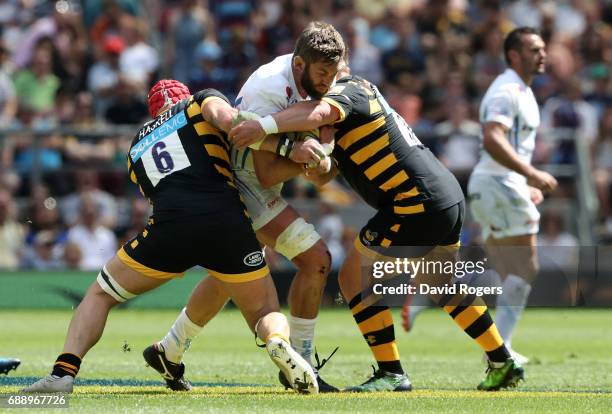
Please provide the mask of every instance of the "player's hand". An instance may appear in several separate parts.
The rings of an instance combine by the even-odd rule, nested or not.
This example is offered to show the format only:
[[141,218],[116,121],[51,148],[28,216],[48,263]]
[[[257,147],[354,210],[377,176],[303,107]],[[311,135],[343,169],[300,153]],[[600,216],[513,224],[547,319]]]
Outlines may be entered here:
[[544,171],[540,170],[534,168],[531,174],[527,178],[527,183],[531,186],[539,189],[543,192],[551,192],[556,188],[558,184],[556,179],[550,174]]
[[316,139],[307,139],[302,142],[296,142],[289,156],[292,161],[302,164],[307,164],[311,167],[315,167],[319,165],[321,161],[325,158],[325,151],[321,144]]
[[529,187],[530,193],[530,198],[532,202],[536,205],[538,205],[543,201],[544,197],[542,191],[539,189],[531,186]]
[[321,176],[326,174],[331,171],[332,163],[332,159],[329,157],[324,157],[317,165],[313,167],[308,165],[309,164],[304,164],[304,174],[306,177]]
[[239,149],[243,149],[254,143],[263,139],[266,135],[260,123],[254,120],[246,120],[233,127],[228,134],[228,138],[233,145]]

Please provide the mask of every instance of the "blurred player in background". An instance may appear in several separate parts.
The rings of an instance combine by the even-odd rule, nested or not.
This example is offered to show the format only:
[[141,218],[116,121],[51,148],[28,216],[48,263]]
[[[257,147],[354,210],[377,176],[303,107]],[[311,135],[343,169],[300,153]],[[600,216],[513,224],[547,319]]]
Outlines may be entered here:
[[[347,389],[351,392],[410,391],[412,386],[400,363],[391,311],[362,279],[364,269],[370,282],[373,262],[391,256],[444,262],[454,260],[459,243],[459,237],[464,215],[464,197],[457,180],[418,139],[402,117],[393,110],[374,85],[357,76],[343,76],[322,100],[299,103],[273,116],[280,132],[309,130],[330,124],[337,130],[332,154],[338,166],[328,173],[308,176],[320,185],[329,181],[339,170],[354,190],[377,212],[362,229],[340,270],[339,283],[343,296],[347,299],[356,323],[377,361],[378,368],[367,382]],[[511,357],[496,328],[484,302],[474,295],[450,294],[430,295],[453,319],[459,327],[475,340],[489,358],[487,377],[477,387],[483,390],[495,390],[516,385],[523,377],[523,369]],[[263,138],[267,133],[257,121],[246,121],[233,128],[228,135],[235,146],[243,147]],[[417,283],[446,284],[451,277],[435,274],[417,275]]]
[[[235,177],[235,182],[244,200],[258,238],[265,245],[273,248],[295,264],[298,270],[292,282],[288,300],[290,309],[291,345],[312,365],[314,330],[322,295],[331,265],[331,257],[325,244],[312,225],[308,223],[281,196],[282,183],[302,172],[301,165],[285,160],[272,166],[273,153],[232,148],[230,161]],[[269,133],[275,133],[274,119],[269,115],[286,108],[291,104],[312,98],[321,98],[332,85],[345,52],[343,39],[333,26],[320,22],[312,22],[303,31],[296,42],[294,53],[281,56],[257,69],[249,78],[239,92],[236,104],[239,109],[263,117],[259,121]],[[149,362],[159,354],[175,365],[180,364],[185,351],[202,328],[223,306],[226,302],[205,300],[216,295],[207,291],[207,285],[195,287],[189,306],[180,314],[165,338],[145,350],[145,359]],[[166,378],[169,387],[176,390],[188,389],[188,381],[183,381],[182,377]],[[338,390],[318,378],[321,393]],[[279,146],[279,151],[284,155],[290,155],[292,148]],[[286,386],[290,386],[281,374],[278,379]]]
[[[540,124],[539,108],[530,86],[535,75],[544,73],[546,60],[545,43],[534,28],[522,27],[511,31],[504,41],[504,52],[508,68],[491,84],[482,101],[480,111],[480,120],[483,126],[483,148],[480,160],[469,179],[468,194],[472,213],[481,226],[487,252],[502,280],[503,293],[497,298],[496,323],[505,342],[511,348],[512,334],[527,302],[531,288],[530,284],[538,273],[536,238],[539,228],[540,215],[536,207],[543,199],[543,192],[553,191],[557,186],[557,180],[549,173],[534,168],[531,163],[537,129]],[[528,363],[528,358],[511,350],[515,359],[522,363]]]
[[187,87],[178,81],[162,80],[155,84],[149,93],[149,111],[154,120],[145,124],[135,136],[128,154],[128,166],[130,178],[153,205],[153,213],[145,230],[126,243],[103,268],[78,307],[72,319],[62,353],[58,357],[50,374],[21,391],[26,392],[72,392],[74,379],[79,371],[82,359],[101,337],[111,308],[137,295],[156,288],[197,265],[207,268],[211,279],[216,279],[215,288],[224,304],[228,295],[240,309],[250,329],[264,342],[271,359],[280,369],[296,392],[317,393],[318,387],[313,369],[289,344],[289,327],[285,316],[281,313],[275,288],[229,168],[229,144],[226,136],[217,126],[224,124],[228,130],[232,117],[224,117],[230,108],[226,98],[216,90],[208,89],[191,95]]

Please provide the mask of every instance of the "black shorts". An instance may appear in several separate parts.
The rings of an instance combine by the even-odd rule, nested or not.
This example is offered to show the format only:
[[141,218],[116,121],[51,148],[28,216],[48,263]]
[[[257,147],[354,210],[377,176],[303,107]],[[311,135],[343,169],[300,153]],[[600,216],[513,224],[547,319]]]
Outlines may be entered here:
[[265,277],[269,272],[260,246],[251,227],[249,220],[241,213],[213,217],[196,216],[189,220],[165,221],[157,224],[152,217],[144,231],[125,244],[116,254],[129,267],[146,276],[157,278],[171,278],[183,275],[186,270],[198,265],[207,269],[210,275],[226,282],[245,282]]
[[393,213],[393,210],[380,210],[362,229],[356,242],[357,249],[366,256],[379,255],[394,257],[423,257],[437,246],[454,246],[459,247],[460,235],[465,213],[465,205],[462,201],[454,205],[439,211],[426,212],[418,214],[400,216]]

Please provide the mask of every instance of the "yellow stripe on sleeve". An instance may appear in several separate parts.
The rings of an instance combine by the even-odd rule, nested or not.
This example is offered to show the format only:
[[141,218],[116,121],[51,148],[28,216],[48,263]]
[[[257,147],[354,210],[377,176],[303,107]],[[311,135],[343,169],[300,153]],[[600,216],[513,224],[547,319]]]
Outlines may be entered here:
[[215,135],[222,139],[224,139],[223,138],[220,131],[208,123],[204,121],[194,123],[194,127],[196,131],[199,136],[208,135]]
[[344,121],[346,117],[345,111],[344,110],[340,104],[331,98],[327,97],[323,97],[322,100],[326,102],[338,110],[340,115],[339,119],[335,121],[335,123]]
[[370,122],[352,130],[340,138],[336,142],[341,148],[346,150],[350,146],[359,140],[372,133],[385,124],[385,116],[380,116],[380,117]]

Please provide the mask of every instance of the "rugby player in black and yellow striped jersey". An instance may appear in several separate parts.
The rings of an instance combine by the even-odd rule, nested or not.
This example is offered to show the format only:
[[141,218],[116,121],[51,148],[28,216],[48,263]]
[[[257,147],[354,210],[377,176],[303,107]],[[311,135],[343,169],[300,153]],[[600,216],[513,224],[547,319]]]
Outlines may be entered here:
[[[362,284],[362,266],[367,263],[371,281],[371,263],[384,256],[453,260],[456,253],[464,214],[464,197],[455,178],[418,139],[407,124],[387,103],[376,87],[364,79],[354,76],[347,76],[338,80],[337,84],[322,100],[299,103],[273,116],[278,132],[303,131],[331,124],[335,129],[335,144],[332,155],[337,162],[337,168],[356,192],[378,212],[362,229],[339,274],[339,282],[343,295],[347,298],[355,320],[380,367],[369,381],[348,390],[354,391],[411,390],[411,385],[402,368],[395,340],[392,316],[388,307],[380,305],[380,299]],[[489,357],[491,369],[479,388],[491,390],[514,385],[523,377],[523,369],[512,360],[483,301],[472,295],[439,295],[432,296],[464,331],[473,338]],[[234,145],[243,145],[263,138],[262,130],[259,123],[247,120],[228,133]],[[330,179],[334,175],[333,171],[315,180],[320,183]],[[438,283],[447,283],[449,278],[437,278]],[[419,275],[420,280],[431,275]]]
[[[142,293],[158,287],[197,265],[207,268],[210,276],[207,280],[214,281],[216,295],[208,297],[208,301],[225,303],[229,296],[240,309],[250,329],[265,343],[270,358],[281,370],[291,387],[302,393],[318,393],[317,379],[312,367],[289,345],[289,323],[280,311],[275,288],[261,250],[230,173],[227,136],[215,126],[223,122],[216,114],[230,114],[223,118],[231,125],[231,108],[225,97],[217,91],[210,89],[191,94],[186,86],[175,80],[161,80],[149,92],[149,110],[154,119],[143,126],[134,136],[127,158],[131,178],[153,205],[153,215],[144,231],[125,244],[100,272],[76,310],[69,327],[63,351],[58,357],[50,374],[21,391],[26,392],[72,392],[74,379],[78,373],[82,359],[101,337],[110,309]],[[178,384],[184,374],[184,364],[173,364],[164,357],[163,350],[151,349],[149,362],[171,384],[188,389],[189,383]]]

